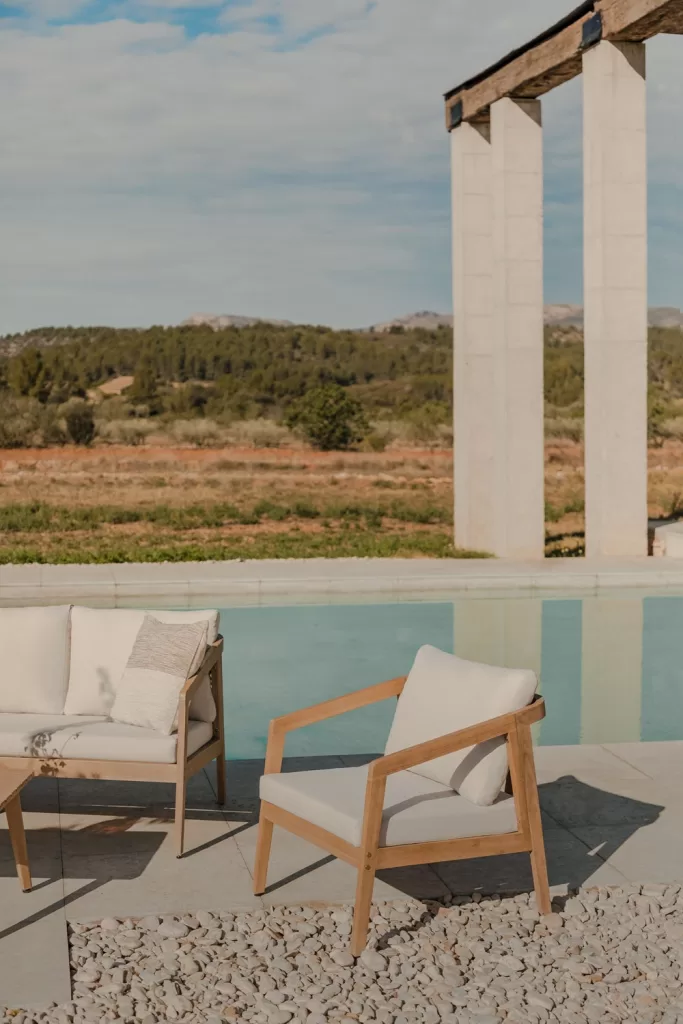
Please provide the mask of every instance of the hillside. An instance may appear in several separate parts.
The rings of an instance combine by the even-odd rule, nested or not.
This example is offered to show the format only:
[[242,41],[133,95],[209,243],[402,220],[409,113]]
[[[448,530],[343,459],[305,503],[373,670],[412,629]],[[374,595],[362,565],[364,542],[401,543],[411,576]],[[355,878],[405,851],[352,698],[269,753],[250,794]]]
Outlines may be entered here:
[[[323,326],[277,325],[259,321],[249,326],[217,328],[212,324],[126,329],[100,327],[44,329],[0,340],[0,407],[5,396],[37,403],[34,422],[42,422],[38,410],[54,413],[73,398],[97,398],[99,418],[173,421],[205,419],[226,427],[237,421],[264,419],[280,424],[292,402],[321,383],[337,382],[361,403],[368,419],[402,421],[422,437],[451,422],[452,388],[452,328],[443,324],[428,329],[395,324],[379,335],[376,331],[336,331]],[[575,307],[554,308],[560,325],[546,327],[545,390],[548,418],[555,422],[558,435],[580,439],[583,413],[583,341]],[[683,347],[680,327],[650,327],[651,422],[662,425],[683,415]],[[657,314],[665,323],[675,319],[675,310]]]
[[439,403],[446,414],[451,392],[452,335],[448,329],[402,331],[387,335],[380,344],[372,332],[334,331],[326,327],[286,326],[258,322],[250,326],[216,329],[208,323],[199,326],[155,327],[144,330],[95,327],[34,331],[2,340],[6,357],[0,360],[0,382],[16,395],[36,398],[44,403],[58,403],[86,393],[117,377],[135,376],[128,397],[158,413],[243,417],[279,414],[292,401],[314,385],[333,380],[353,390],[369,410],[387,409],[403,414],[429,403]]

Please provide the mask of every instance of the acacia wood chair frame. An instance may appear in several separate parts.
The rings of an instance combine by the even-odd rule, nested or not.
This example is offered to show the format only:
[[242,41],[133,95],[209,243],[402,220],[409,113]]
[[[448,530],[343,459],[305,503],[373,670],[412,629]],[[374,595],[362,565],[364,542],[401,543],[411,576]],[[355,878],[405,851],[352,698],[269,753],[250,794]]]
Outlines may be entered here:
[[[357,847],[305,819],[265,801],[261,804],[254,874],[254,891],[258,896],[265,891],[274,824],[278,825],[349,863],[358,870],[351,950],[358,957],[366,945],[375,873],[381,869],[523,852],[529,852],[539,913],[550,914],[551,905],[530,725],[545,717],[545,704],[540,695],[520,711],[504,715],[376,759],[368,767],[361,845]],[[506,737],[510,780],[518,828],[512,833],[392,846],[379,846],[387,776],[482,742]],[[281,772],[286,736],[291,731],[393,697],[400,697],[407,677],[400,677],[272,720],[270,724],[264,774]]]
[[[206,655],[197,673],[186,681],[179,697],[176,763],[152,763],[108,760],[76,759],[50,754],[24,757],[0,756],[0,765],[10,769],[25,768],[34,772],[35,776],[115,781],[162,782],[175,783],[175,811],[174,840],[176,856],[181,857],[184,852],[186,795],[188,780],[212,761],[216,761],[216,781],[217,803],[222,806],[225,802],[225,749],[223,707],[223,684],[222,667],[223,637],[219,636],[208,648]],[[211,740],[188,756],[188,735],[190,707],[193,695],[208,676],[217,712]]]

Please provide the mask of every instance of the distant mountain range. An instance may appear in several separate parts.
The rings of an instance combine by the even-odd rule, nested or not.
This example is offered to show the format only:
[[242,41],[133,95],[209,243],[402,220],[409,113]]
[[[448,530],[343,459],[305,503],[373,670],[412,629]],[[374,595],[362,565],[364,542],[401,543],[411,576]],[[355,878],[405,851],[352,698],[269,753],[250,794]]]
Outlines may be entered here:
[[[377,334],[387,333],[396,328],[432,330],[440,326],[452,326],[453,319],[452,315],[426,310],[422,310],[399,317],[389,321],[377,323],[358,330],[369,330]],[[281,326],[292,326],[292,321],[226,314],[221,315],[202,313],[197,313],[184,320],[182,325],[208,325],[217,330],[228,327],[237,327],[250,326],[259,322]],[[583,328],[583,306],[571,304],[550,304],[544,308],[544,321],[547,326]],[[683,327],[683,311],[674,307],[651,307],[649,311],[649,326],[654,327]]]
[[[0,357],[5,358],[14,356],[28,348],[47,348],[64,345],[86,331],[117,330],[113,328],[61,328],[47,327],[0,337]],[[359,333],[369,331],[381,335],[398,328],[433,330],[441,326],[451,327],[454,319],[451,315],[426,310],[422,310],[399,317],[390,321],[377,323],[365,328],[356,328]],[[294,326],[293,321],[231,314],[194,313],[179,326],[208,326],[215,330],[231,327],[245,327],[260,323],[283,327]],[[572,304],[553,304],[545,306],[544,313],[545,325],[554,327],[583,329],[583,307]],[[678,307],[662,307],[649,308],[649,326],[654,327],[683,329],[683,313]],[[143,328],[129,328],[128,330],[146,330]]]
[[[452,326],[453,316],[430,311],[419,311],[388,322],[373,325],[370,329],[377,333],[385,333],[396,327],[433,329],[439,326]],[[552,304],[544,307],[544,321],[547,326],[570,327],[583,328],[584,311],[582,306],[570,304]],[[683,327],[683,311],[674,307],[650,307],[649,312],[649,326],[654,327]]]
[[209,326],[216,330],[232,327],[247,327],[259,323],[264,323],[279,326],[293,326],[292,321],[227,314],[221,314],[195,313],[182,322],[180,326]]

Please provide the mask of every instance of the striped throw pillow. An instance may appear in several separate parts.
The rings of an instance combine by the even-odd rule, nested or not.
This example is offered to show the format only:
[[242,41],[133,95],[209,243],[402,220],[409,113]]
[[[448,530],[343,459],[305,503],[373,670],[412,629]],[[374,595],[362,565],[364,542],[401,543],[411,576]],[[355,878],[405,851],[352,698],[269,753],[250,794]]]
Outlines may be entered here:
[[169,736],[177,727],[177,713],[180,693],[187,679],[197,671],[205,654],[207,643],[207,623],[166,624],[147,614],[139,631],[110,712],[111,719],[117,722],[152,729]]

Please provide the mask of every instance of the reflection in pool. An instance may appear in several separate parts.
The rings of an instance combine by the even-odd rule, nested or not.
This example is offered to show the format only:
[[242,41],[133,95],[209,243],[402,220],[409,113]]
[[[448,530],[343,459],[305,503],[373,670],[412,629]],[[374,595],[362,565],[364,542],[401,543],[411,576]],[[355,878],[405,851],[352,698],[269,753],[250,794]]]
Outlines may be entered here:
[[[540,675],[549,711],[536,736],[541,745],[683,739],[683,597],[619,596],[552,599],[525,597],[467,597],[450,601],[227,608],[220,610],[225,642],[224,663],[228,757],[255,758],[263,756],[269,718],[407,672],[419,646],[428,643],[471,659],[502,665],[533,667]],[[394,707],[389,702],[302,730],[288,738],[287,755],[350,754],[380,751],[384,745]]]

